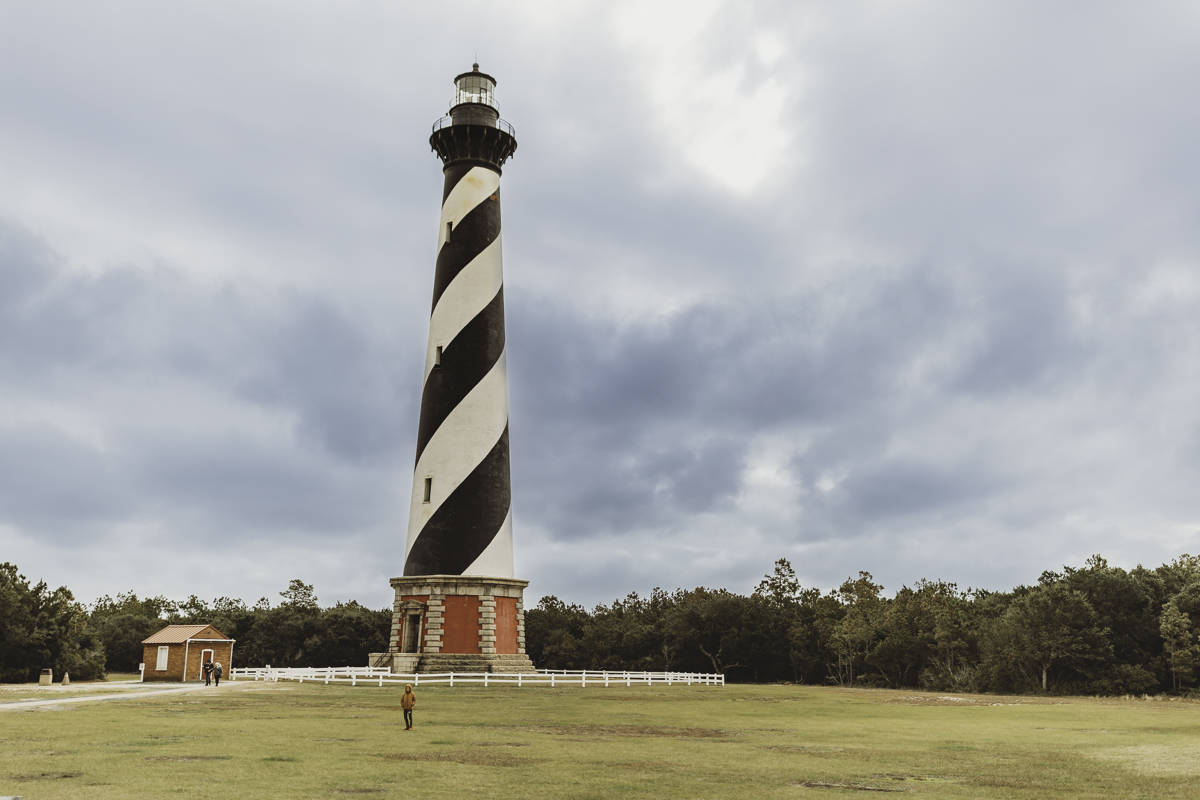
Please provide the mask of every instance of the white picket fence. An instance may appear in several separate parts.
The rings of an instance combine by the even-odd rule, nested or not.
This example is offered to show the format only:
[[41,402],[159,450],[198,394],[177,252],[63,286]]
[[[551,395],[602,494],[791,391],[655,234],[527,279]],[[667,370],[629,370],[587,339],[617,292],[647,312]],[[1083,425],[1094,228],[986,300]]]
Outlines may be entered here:
[[724,674],[681,672],[658,672],[539,670],[533,673],[391,673],[387,667],[277,668],[268,667],[235,667],[230,674],[230,680],[321,682],[325,684],[340,683],[384,686],[390,684],[434,685],[439,684],[451,686],[476,684],[486,686],[589,686],[710,685],[725,686]]

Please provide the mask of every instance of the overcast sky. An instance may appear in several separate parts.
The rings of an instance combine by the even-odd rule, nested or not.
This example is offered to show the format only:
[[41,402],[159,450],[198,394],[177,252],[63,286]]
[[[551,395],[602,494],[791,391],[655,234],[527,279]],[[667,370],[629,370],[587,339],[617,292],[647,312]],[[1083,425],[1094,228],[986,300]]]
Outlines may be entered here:
[[626,2],[562,3],[54,2],[0,4],[0,558],[85,600],[116,592],[274,600],[292,577],[314,584],[322,604],[351,599],[385,608],[402,565],[442,184],[441,166],[427,144],[431,123],[448,110],[453,76],[476,61],[499,80],[498,101],[520,144],[502,179],[516,565],[531,604],[546,593],[588,606],[656,587],[720,586],[746,593],[785,556],[806,585],[827,589],[866,569],[891,592],[924,577],[1003,590],[1098,552],[1126,568],[1200,550],[1200,8],[1194,2]]

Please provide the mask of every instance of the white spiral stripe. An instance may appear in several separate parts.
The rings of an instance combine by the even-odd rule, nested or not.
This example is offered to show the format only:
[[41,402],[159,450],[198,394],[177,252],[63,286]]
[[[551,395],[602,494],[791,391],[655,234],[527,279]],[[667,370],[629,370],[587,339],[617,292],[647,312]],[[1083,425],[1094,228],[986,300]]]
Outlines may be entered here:
[[495,298],[502,285],[501,237],[497,238],[454,277],[440,297],[431,315],[424,378],[428,379],[436,361],[436,347],[446,348],[466,325]]
[[[409,524],[405,554],[406,559],[421,530],[445,500],[484,459],[499,439],[508,422],[506,354],[502,353],[494,366],[449,414],[429,440],[415,467]],[[432,477],[430,501],[423,501],[426,476]]]
[[455,185],[443,203],[439,228],[437,249],[439,253],[446,240],[446,230],[448,221],[454,228],[473,209],[498,190],[500,176],[490,169],[477,166],[468,171]]
[[510,509],[496,536],[480,556],[464,571],[463,575],[508,576],[512,575],[514,559],[513,555],[512,514]]

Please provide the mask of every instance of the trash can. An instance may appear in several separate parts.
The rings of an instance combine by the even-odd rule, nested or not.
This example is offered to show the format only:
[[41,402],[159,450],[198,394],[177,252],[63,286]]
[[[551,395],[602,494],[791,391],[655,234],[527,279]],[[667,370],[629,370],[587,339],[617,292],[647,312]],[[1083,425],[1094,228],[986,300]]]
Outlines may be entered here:
[[52,685],[53,681],[53,672],[52,668],[45,668],[41,670],[39,681],[39,685],[44,686]]

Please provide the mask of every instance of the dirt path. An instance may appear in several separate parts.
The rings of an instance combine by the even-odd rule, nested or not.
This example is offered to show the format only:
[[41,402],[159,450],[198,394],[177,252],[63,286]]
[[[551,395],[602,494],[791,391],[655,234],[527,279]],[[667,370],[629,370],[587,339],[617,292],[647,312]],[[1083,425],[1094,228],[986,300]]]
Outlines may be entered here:
[[7,702],[0,702],[0,712],[4,711],[87,702],[134,699],[146,697],[202,691],[215,692],[225,692],[225,687],[208,687],[198,684],[181,687],[165,689],[139,688],[130,688],[129,690],[47,699],[26,700]]

